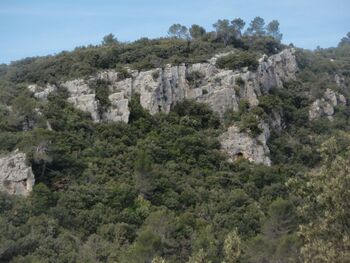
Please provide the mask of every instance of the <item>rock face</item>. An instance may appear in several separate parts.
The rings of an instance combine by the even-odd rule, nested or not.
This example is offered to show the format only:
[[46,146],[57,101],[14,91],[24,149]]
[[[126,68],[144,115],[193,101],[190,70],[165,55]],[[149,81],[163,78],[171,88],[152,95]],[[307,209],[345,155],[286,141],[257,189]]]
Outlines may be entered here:
[[329,120],[333,120],[334,111],[334,107],[338,105],[338,104],[345,105],[347,104],[346,98],[341,94],[330,89],[327,89],[323,95],[324,96],[320,99],[316,99],[312,104],[310,107],[309,112],[309,120],[311,121],[319,118],[323,116],[326,116]]
[[88,112],[91,114],[91,118],[96,122],[100,122],[100,117],[98,111],[98,103],[95,97],[95,94],[92,89],[90,89],[88,82],[82,79],[75,79],[77,80],[68,81],[61,84],[62,87],[66,88],[70,96],[67,100],[74,105],[77,109]]
[[261,124],[261,128],[263,132],[255,138],[253,138],[249,135],[247,133],[241,132],[239,128],[235,125],[230,126],[227,131],[221,135],[220,139],[223,151],[227,153],[229,157],[229,161],[234,161],[242,157],[254,163],[270,166],[272,162],[268,156],[270,151],[266,143],[270,135],[270,132],[267,124],[263,123],[265,124]]
[[48,84],[46,87],[41,87],[35,84],[31,84],[33,85],[29,85],[28,88],[30,91],[34,93],[34,97],[38,98],[39,99],[47,99],[48,95],[52,92],[56,90],[56,87],[53,85]]
[[[192,99],[209,104],[221,117],[228,109],[237,110],[239,101],[243,99],[248,100],[250,104],[254,106],[258,104],[258,96],[265,94],[272,88],[283,88],[283,82],[295,79],[295,75],[298,69],[293,49],[285,49],[280,53],[270,57],[264,56],[260,59],[258,68],[255,73],[244,69],[235,71],[222,69],[215,67],[216,58],[211,59],[206,63],[199,63],[188,66],[184,64],[177,66],[167,65],[163,68],[159,68],[147,71],[129,71],[132,77],[120,80],[116,71],[110,70],[102,72],[87,79],[79,79],[60,83],[60,86],[65,87],[70,95],[68,100],[81,110],[89,112],[95,122],[103,121],[121,121],[128,122],[129,115],[128,102],[135,93],[140,94],[140,104],[152,114],[159,112],[169,112],[176,103],[185,99]],[[98,79],[109,82],[109,86],[111,107],[101,117],[98,113],[98,102],[93,91],[89,86],[90,82]],[[34,96],[38,98],[46,98],[47,94],[55,90],[55,86],[49,86],[42,88],[30,84],[29,89],[34,92]],[[192,75],[201,76],[193,84],[191,79]]]
[[[237,111],[240,99],[247,100],[251,106],[256,106],[259,102],[258,97],[268,93],[271,88],[282,88],[284,82],[296,79],[296,73],[298,69],[295,55],[295,51],[292,47],[270,57],[264,56],[259,60],[259,65],[256,71],[252,72],[245,68],[235,71],[216,68],[216,61],[220,54],[211,59],[206,63],[199,63],[191,65],[182,64],[177,66],[167,65],[163,68],[159,68],[147,71],[135,71],[129,70],[130,78],[121,79],[118,72],[111,70],[103,71],[87,79],[80,79],[59,83],[62,87],[66,88],[69,94],[68,101],[74,104],[79,109],[90,113],[92,118],[95,122],[106,121],[119,121],[128,122],[130,114],[128,104],[133,94],[140,94],[140,104],[152,114],[159,112],[169,112],[177,103],[186,99],[191,99],[209,104],[213,110],[222,117],[227,110]],[[240,153],[246,158],[254,162],[269,165],[271,162],[267,156],[269,151],[266,145],[268,130],[267,126],[261,138],[252,138],[247,134],[241,132],[233,125],[223,136],[223,148],[229,152],[231,158]],[[96,98],[94,90],[90,88],[90,83],[98,80],[102,80],[108,83],[110,107],[102,114],[98,112],[99,102]],[[33,91],[36,98],[46,98],[48,93],[55,90],[50,86],[43,88],[34,88],[32,84],[29,89]]]
[[25,161],[27,156],[23,153],[16,151],[8,155],[0,158],[0,191],[6,192],[10,194],[27,196],[31,192],[35,181],[34,175],[30,166],[27,165]]

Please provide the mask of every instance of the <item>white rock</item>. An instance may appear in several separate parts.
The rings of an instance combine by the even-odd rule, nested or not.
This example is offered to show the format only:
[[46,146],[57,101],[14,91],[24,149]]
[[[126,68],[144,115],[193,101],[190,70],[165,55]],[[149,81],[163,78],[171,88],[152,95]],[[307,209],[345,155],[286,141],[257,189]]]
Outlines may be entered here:
[[233,161],[238,158],[242,157],[254,163],[270,166],[271,162],[270,158],[268,157],[269,153],[269,149],[266,144],[266,142],[269,137],[269,130],[267,124],[262,124],[261,128],[263,131],[257,138],[253,138],[245,132],[240,132],[239,128],[235,125],[230,126],[227,131],[220,136],[221,145],[223,150],[227,153],[229,157],[229,161]]
[[85,94],[87,95],[82,95],[68,98],[68,102],[72,103],[77,109],[90,113],[93,120],[93,121],[98,122],[100,121],[100,117],[98,111],[98,104],[95,98],[95,94]]
[[337,96],[336,92],[328,88],[325,92],[323,96],[324,99],[331,103],[332,106],[337,106],[338,102],[337,104]]
[[[141,72],[129,70],[131,77],[123,80],[118,80],[118,72],[111,70],[102,71],[87,79],[78,79],[60,83],[60,85],[68,90],[69,96],[68,101],[79,109],[90,113],[92,118],[95,122],[108,121],[119,121],[128,122],[130,113],[128,103],[132,96],[137,93],[140,95],[140,104],[152,114],[159,112],[168,112],[178,103],[187,98],[206,103],[222,117],[227,110],[237,111],[240,100],[247,100],[252,107],[259,104],[259,96],[266,94],[273,88],[282,88],[284,82],[296,79],[296,74],[298,70],[295,54],[295,50],[291,48],[269,57],[265,55],[259,60],[259,65],[256,71],[252,72],[245,68],[235,71],[216,68],[215,64],[218,57],[229,54],[219,54],[206,63],[198,63],[188,66],[182,64],[178,66],[166,65],[165,67]],[[241,154],[250,161],[267,165],[271,164],[269,157],[269,150],[266,143],[270,135],[269,126],[263,123],[260,128],[264,131],[257,138],[253,138],[249,135],[239,131],[238,127],[233,125],[220,137],[223,150],[227,152],[232,160]],[[313,119],[324,114],[331,116],[334,112],[333,106],[339,101],[346,102],[345,97],[330,90],[325,93],[326,103],[316,100],[310,108],[310,118]],[[99,79],[108,82],[110,94],[109,98],[111,106],[100,116],[98,109],[98,104],[94,92],[88,84]],[[49,86],[39,89],[35,84],[27,87],[34,93],[37,98],[45,99],[50,92],[55,90]],[[198,82],[196,87],[191,87],[187,77],[197,71],[202,78]],[[282,124],[280,115],[276,113],[272,117],[271,125],[276,129],[280,129]]]
[[27,196],[32,190],[35,180],[31,167],[26,164],[26,154],[16,151],[8,155],[0,157],[0,191],[6,192],[9,194],[20,195]]
[[88,82],[83,79],[78,79],[74,80],[61,83],[61,87],[62,86],[67,89],[70,95],[70,96],[75,97],[82,96],[80,95],[85,95],[93,93],[88,84]]
[[[216,58],[226,54],[219,54],[207,63],[198,63],[188,66],[184,64],[177,66],[166,65],[165,67],[146,71],[129,71],[132,77],[119,81],[117,72],[110,70],[100,72],[86,80],[80,79],[64,82],[60,84],[68,90],[70,96],[68,100],[80,109],[89,112],[95,122],[104,121],[128,121],[129,111],[125,99],[130,100],[133,94],[140,93],[140,104],[152,114],[162,111],[167,113],[178,103],[186,99],[192,99],[209,104],[221,117],[228,110],[237,110],[239,101],[245,99],[253,106],[259,105],[258,97],[269,92],[272,87],[283,88],[283,82],[295,79],[295,75],[298,69],[293,49],[287,49],[271,57],[263,56],[260,60],[259,68],[254,72],[243,69],[236,71],[215,68]],[[112,107],[100,118],[97,109],[97,104],[94,92],[89,86],[89,81],[94,81],[99,78],[108,82],[111,95],[123,92],[123,96],[117,95],[110,97]],[[197,87],[191,87],[186,77],[193,72],[199,72],[202,78]],[[238,78],[242,80],[238,91],[236,91],[238,86],[237,82]],[[34,90],[31,84],[28,89]]]
[[347,103],[346,99],[343,95],[328,88],[324,93],[321,99],[317,99],[310,105],[309,112],[309,121],[314,120],[319,118],[323,116],[326,116],[329,120],[333,120],[334,111],[335,113],[334,107],[340,104],[345,106]]
[[47,98],[49,94],[57,89],[56,86],[48,84],[46,87],[42,87],[35,84],[31,85],[29,85],[28,88],[30,91],[34,93],[34,97],[38,99],[47,99]]
[[109,95],[109,99],[111,103],[111,106],[105,114],[104,119],[108,121],[122,121],[128,124],[130,112],[128,106],[128,99],[125,98],[123,92],[118,92],[120,93],[116,93]]

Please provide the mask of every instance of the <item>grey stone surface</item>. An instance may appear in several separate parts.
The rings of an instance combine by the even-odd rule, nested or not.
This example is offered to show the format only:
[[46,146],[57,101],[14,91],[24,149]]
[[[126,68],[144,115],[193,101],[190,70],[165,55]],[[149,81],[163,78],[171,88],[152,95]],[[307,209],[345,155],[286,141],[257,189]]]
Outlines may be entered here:
[[328,88],[320,99],[316,99],[310,106],[309,111],[309,120],[311,121],[319,118],[323,116],[326,116],[329,120],[333,120],[334,111],[334,107],[335,107],[340,104],[343,105],[347,105],[347,103],[346,99],[343,95]]
[[245,132],[241,132],[239,128],[235,125],[230,126],[225,133],[222,134],[220,138],[221,144],[223,151],[227,153],[229,157],[229,161],[234,161],[242,157],[254,163],[263,164],[269,166],[271,165],[271,161],[269,157],[269,149],[266,143],[270,135],[270,132],[267,124],[263,123],[261,126],[263,132],[255,138],[253,138]]
[[16,150],[16,151],[8,155],[0,157],[0,191],[6,192],[9,194],[27,196],[32,190],[35,180],[31,167],[26,164],[26,155]]
[[39,86],[35,84],[31,84],[33,85],[29,85],[28,88],[30,91],[34,93],[34,97],[38,99],[47,99],[48,95],[56,90],[56,86],[52,85],[49,84],[44,87]]
[[[294,49],[290,48],[270,57],[264,55],[259,61],[259,65],[256,71],[249,71],[246,67],[236,71],[220,69],[215,66],[217,58],[226,54],[219,54],[205,63],[200,63],[189,65],[182,64],[177,66],[167,65],[163,68],[158,68],[146,71],[129,70],[131,77],[122,80],[118,79],[118,72],[111,70],[102,71],[86,79],[80,79],[59,83],[69,91],[68,101],[72,103],[79,109],[90,113],[94,122],[109,121],[119,121],[128,122],[130,113],[128,103],[133,94],[139,93],[140,97],[140,104],[152,114],[159,112],[168,112],[178,103],[186,99],[191,99],[208,104],[216,112],[222,117],[227,110],[237,111],[240,100],[247,100],[252,107],[259,104],[259,96],[266,94],[273,88],[283,88],[283,82],[295,80],[298,69]],[[263,133],[256,138],[251,138],[248,134],[238,131],[236,126],[231,126],[222,138],[223,149],[229,153],[231,160],[239,153],[252,162],[270,165],[271,161],[268,157],[269,150],[266,144],[269,136],[269,128],[268,124],[263,124]],[[111,105],[101,117],[98,111],[98,102],[95,97],[94,91],[89,87],[89,83],[98,79],[106,81],[109,86],[109,99]],[[281,128],[282,121],[280,115],[276,113],[271,123],[274,128]],[[201,76],[194,84],[188,76],[194,75]],[[36,88],[27,87],[36,94]],[[328,94],[330,100],[333,101],[333,94]],[[327,113],[332,110],[324,108]],[[37,95],[37,97],[44,98],[45,96]]]
[[[285,81],[293,80],[298,69],[295,57],[295,50],[290,48],[270,57],[264,56],[260,59],[257,71],[253,72],[243,69],[235,71],[216,68],[215,64],[217,58],[225,54],[219,54],[205,63],[199,63],[187,66],[183,64],[178,66],[167,65],[163,68],[159,68],[147,71],[128,71],[132,77],[122,80],[118,80],[118,72],[111,70],[102,71],[87,79],[80,79],[59,83],[66,88],[70,95],[69,101],[74,104],[77,108],[90,113],[94,121],[128,121],[129,111],[126,100],[130,100],[132,95],[136,93],[140,94],[140,104],[152,114],[162,111],[168,112],[179,102],[185,99],[192,99],[209,104],[221,117],[228,109],[237,110],[239,101],[244,99],[254,106],[258,104],[258,97],[269,92],[270,88],[282,88]],[[109,83],[110,97],[112,107],[101,117],[98,113],[98,103],[94,95],[94,91],[89,87],[89,82],[101,78]],[[195,71],[203,77],[195,88],[188,79],[189,75]],[[38,88],[34,88],[32,84],[28,88],[33,91],[36,97],[41,98],[48,97],[39,94]],[[46,88],[42,89],[47,91],[45,94],[54,90]]]

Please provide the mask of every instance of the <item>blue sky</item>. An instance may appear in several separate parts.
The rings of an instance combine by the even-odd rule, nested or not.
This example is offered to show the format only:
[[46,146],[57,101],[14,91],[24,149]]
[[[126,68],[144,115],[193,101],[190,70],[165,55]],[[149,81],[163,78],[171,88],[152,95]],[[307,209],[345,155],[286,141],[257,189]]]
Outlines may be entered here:
[[240,17],[247,22],[251,21],[256,15],[264,18],[266,22],[275,19],[279,20],[281,30],[284,35],[283,42],[292,43],[300,47],[312,49],[318,46],[325,47],[335,46],[346,33],[350,31],[350,0],[206,0],[176,0],[172,1],[158,0],[18,0],[0,0],[0,63],[4,63],[30,56],[53,54],[63,50],[70,50],[77,46],[99,43],[104,35],[112,32],[120,41],[130,41],[143,37],[156,37],[165,35],[169,26],[174,23],[179,23],[189,26],[194,23],[202,25],[208,30],[212,30],[212,24],[218,19],[226,18],[231,19]]

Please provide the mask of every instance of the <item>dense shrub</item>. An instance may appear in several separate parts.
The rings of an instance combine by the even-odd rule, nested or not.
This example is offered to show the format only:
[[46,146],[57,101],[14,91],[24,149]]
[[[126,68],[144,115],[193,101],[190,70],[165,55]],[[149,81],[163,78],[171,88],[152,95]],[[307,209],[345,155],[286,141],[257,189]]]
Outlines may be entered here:
[[[101,118],[106,111],[111,104],[108,97],[109,95],[109,84],[108,82],[103,80],[97,79],[96,81],[89,83],[90,88],[95,91],[95,98],[97,99],[98,103],[98,112],[100,116]],[[119,78],[119,73],[118,76]]]
[[186,75],[186,79],[189,83],[190,87],[195,88],[196,88],[200,86],[202,82],[204,77],[205,77],[201,72],[197,71],[191,71]]
[[248,67],[248,69],[252,70],[256,70],[258,66],[258,62],[257,57],[256,55],[250,52],[244,51],[236,51],[228,55],[223,56],[219,58],[218,59],[216,65],[220,68],[222,68],[234,70],[240,69],[244,67]]

